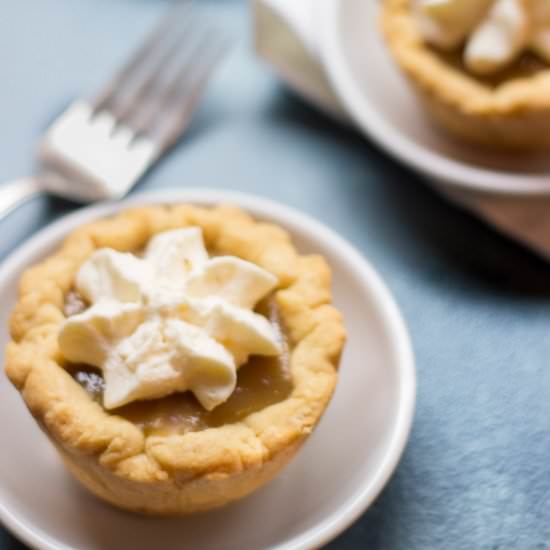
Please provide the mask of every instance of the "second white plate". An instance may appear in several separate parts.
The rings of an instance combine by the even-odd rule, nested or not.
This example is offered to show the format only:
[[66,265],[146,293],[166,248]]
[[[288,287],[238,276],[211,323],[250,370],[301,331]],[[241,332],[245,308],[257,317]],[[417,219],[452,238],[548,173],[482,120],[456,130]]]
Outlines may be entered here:
[[319,40],[323,61],[332,83],[343,104],[357,125],[371,138],[396,158],[438,182],[477,191],[507,194],[550,194],[550,155],[496,153],[467,145],[450,138],[433,124],[409,85],[392,60],[380,31],[379,16],[381,0],[319,0],[315,5],[319,26]]

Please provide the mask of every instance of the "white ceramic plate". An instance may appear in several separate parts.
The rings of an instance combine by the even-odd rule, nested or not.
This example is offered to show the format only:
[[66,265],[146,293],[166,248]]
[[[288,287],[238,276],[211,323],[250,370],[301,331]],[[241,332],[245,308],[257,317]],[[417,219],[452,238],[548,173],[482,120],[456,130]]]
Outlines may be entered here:
[[416,170],[440,182],[469,189],[510,194],[550,194],[550,155],[516,155],[494,153],[463,144],[450,138],[433,125],[403,76],[394,64],[382,38],[379,26],[380,0],[321,0],[315,3],[319,25],[321,54],[332,84],[351,117],[362,130],[389,153]]
[[346,242],[330,230],[307,216],[274,202],[236,193],[201,190],[139,195],[129,201],[86,208],[53,224],[24,244],[0,269],[0,344],[3,348],[7,338],[6,324],[15,299],[18,276],[25,267],[36,262],[51,251],[69,231],[82,223],[111,213],[135,203],[160,203],[191,202],[205,204],[228,202],[240,205],[259,218],[273,221],[289,229],[301,252],[321,252],[333,266],[335,301],[345,317],[350,338],[341,363],[341,375],[335,396],[319,427],[291,465],[273,482],[250,497],[217,511],[180,519],[149,519],[118,511],[89,495],[68,476],[51,446],[28,413],[20,398],[2,373],[0,377],[0,413],[3,445],[0,454],[0,520],[30,546],[46,549],[67,548],[113,550],[123,548],[135,550],[197,548],[204,550],[227,548],[244,550],[265,548],[298,549],[318,547],[336,536],[363,512],[385,485],[397,464],[409,434],[415,401],[415,375],[412,352],[407,332],[396,305],[383,283],[367,262]]

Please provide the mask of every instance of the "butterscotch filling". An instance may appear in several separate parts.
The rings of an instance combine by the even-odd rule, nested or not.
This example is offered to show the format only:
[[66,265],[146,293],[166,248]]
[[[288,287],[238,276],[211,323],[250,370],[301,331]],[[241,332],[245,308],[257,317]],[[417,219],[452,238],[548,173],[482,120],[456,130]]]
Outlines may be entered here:
[[[487,86],[495,88],[505,83],[516,79],[531,78],[542,71],[547,70],[549,66],[537,56],[531,53],[524,53],[512,64],[493,74],[481,75],[476,75],[475,78]],[[463,50],[451,51],[443,51],[434,49],[440,57],[446,61],[449,65],[464,73],[471,74],[464,62]]]
[[[255,310],[269,319],[274,329],[279,333],[284,344],[282,353],[277,357],[252,356],[238,371],[236,388],[228,400],[210,412],[204,409],[190,392],[178,393],[162,398],[145,401],[138,401],[111,411],[112,413],[125,418],[142,429],[146,435],[170,435],[202,430],[236,422],[249,415],[286,399],[292,390],[292,382],[290,373],[288,344],[276,304],[272,297],[261,301]],[[66,368],[95,401],[102,403],[104,383],[100,370],[86,365],[71,365]],[[87,305],[77,293],[69,292],[65,299],[65,315],[70,316],[79,313],[86,309]]]

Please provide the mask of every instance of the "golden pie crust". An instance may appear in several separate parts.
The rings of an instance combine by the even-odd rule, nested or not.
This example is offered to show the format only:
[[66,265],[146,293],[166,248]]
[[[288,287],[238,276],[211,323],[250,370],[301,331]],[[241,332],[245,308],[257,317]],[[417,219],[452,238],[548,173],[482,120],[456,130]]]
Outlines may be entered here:
[[[11,341],[7,347],[5,368],[9,378],[18,389],[30,411],[57,448],[69,470],[93,493],[117,506],[140,513],[170,515],[206,510],[245,496],[272,478],[293,456],[318,422],[330,400],[336,384],[339,359],[345,340],[345,331],[340,313],[331,304],[331,272],[324,259],[315,255],[302,256],[297,253],[286,231],[275,225],[256,221],[239,209],[229,206],[202,208],[188,205],[137,208],[77,228],[54,254],[22,275],[19,287],[19,299],[11,318]],[[179,435],[145,435],[136,425],[105,410],[89,396],[64,368],[64,361],[57,344],[58,331],[64,319],[64,296],[71,289],[77,270],[95,249],[108,246],[121,251],[139,251],[155,233],[188,226],[202,227],[207,248],[218,252],[237,256],[255,263],[279,277],[279,285],[275,297],[291,348],[290,362],[293,390],[287,399],[246,417],[241,422]]]
[[497,148],[524,150],[550,150],[550,69],[541,71],[532,76],[512,79],[494,87],[487,84],[473,76],[450,65],[424,41],[412,12],[412,0],[383,0],[381,23],[386,41],[396,61],[412,83],[429,112],[440,125],[456,136],[471,143]]

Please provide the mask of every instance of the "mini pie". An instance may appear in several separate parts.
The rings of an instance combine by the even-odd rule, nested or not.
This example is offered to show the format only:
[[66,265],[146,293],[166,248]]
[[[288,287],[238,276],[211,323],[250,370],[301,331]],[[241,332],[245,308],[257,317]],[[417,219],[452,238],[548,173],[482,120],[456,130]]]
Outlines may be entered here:
[[[414,12],[414,0],[383,0],[381,21],[386,41],[397,63],[409,79],[428,111],[439,124],[455,136],[468,142],[493,148],[516,150],[550,150],[550,66],[540,57],[535,60],[522,58],[505,70],[496,75],[480,75],[468,70],[455,54],[450,55],[428,44]],[[530,70],[524,70],[527,60]]]
[[[274,477],[290,461],[320,419],[331,398],[337,379],[337,368],[345,340],[345,331],[340,313],[331,304],[331,271],[322,256],[297,254],[288,234],[276,225],[255,221],[247,214],[232,206],[205,208],[188,205],[139,207],[83,226],[72,232],[54,254],[25,272],[20,279],[19,299],[11,318],[11,337],[6,352],[6,374],[21,394],[31,413],[59,452],[66,466],[83,485],[107,502],[131,511],[159,515],[184,514],[213,508],[245,496]],[[269,303],[286,338],[286,380],[275,374],[273,362],[245,365],[238,372],[238,384],[233,404],[209,414],[186,392],[106,410],[96,398],[93,385],[101,377],[84,366],[70,364],[60,350],[58,337],[69,313],[76,276],[83,264],[97,249],[107,248],[139,254],[155,234],[186,227],[200,228],[208,251],[214,255],[229,254],[255,264],[277,277],[277,285]]]

